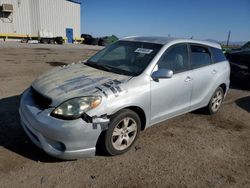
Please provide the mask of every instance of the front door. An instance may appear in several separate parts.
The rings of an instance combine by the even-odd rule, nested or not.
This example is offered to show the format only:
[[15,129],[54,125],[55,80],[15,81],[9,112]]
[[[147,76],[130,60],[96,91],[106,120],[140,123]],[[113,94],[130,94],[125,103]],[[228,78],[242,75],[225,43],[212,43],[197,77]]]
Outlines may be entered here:
[[164,78],[156,80],[151,79],[151,123],[154,124],[164,120],[183,113],[188,111],[190,107],[190,103],[192,88],[192,71],[190,70],[188,50],[187,44],[178,44],[169,48],[162,56],[155,68],[154,71],[161,69],[168,69],[173,70],[174,74],[172,78]]
[[68,43],[73,43],[73,29],[71,28],[66,28],[66,35]]

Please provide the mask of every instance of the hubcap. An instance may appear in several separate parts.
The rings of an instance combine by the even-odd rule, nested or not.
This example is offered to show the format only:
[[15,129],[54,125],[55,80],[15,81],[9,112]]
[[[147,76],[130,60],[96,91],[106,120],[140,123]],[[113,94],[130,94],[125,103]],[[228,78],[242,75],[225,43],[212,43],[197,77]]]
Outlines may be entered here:
[[137,124],[133,118],[127,117],[123,119],[115,126],[115,127],[112,134],[112,143],[113,147],[117,150],[123,150],[128,148],[133,142],[136,136],[137,132]]
[[214,96],[212,100],[212,110],[215,112],[218,110],[221,104],[223,99],[223,95],[221,91],[217,91]]

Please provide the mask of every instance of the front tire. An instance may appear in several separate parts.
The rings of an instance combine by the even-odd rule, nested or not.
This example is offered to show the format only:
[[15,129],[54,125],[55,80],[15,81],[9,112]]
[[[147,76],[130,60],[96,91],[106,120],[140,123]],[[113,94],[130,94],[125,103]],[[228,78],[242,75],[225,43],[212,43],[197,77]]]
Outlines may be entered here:
[[135,112],[128,109],[123,109],[125,110],[122,110],[116,114],[111,119],[109,127],[105,134],[105,147],[107,151],[110,155],[117,155],[122,154],[128,151],[132,146],[135,142],[139,135],[141,128],[141,122],[139,117]]
[[207,109],[208,113],[212,115],[213,114],[217,113],[219,110],[223,101],[224,97],[224,90],[220,87],[218,87],[214,93],[211,99],[210,100],[209,105],[208,103]]

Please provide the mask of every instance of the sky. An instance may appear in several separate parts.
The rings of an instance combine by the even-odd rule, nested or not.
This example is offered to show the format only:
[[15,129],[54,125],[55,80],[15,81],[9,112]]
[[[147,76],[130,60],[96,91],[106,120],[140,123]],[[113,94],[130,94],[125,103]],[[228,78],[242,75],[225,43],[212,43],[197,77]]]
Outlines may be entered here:
[[229,30],[231,30],[231,41],[250,41],[250,0],[83,0],[81,10],[81,32],[91,34],[97,37],[115,34],[120,38],[128,36],[162,36],[181,37],[188,38],[192,37],[196,39],[212,39],[220,41],[226,41]]

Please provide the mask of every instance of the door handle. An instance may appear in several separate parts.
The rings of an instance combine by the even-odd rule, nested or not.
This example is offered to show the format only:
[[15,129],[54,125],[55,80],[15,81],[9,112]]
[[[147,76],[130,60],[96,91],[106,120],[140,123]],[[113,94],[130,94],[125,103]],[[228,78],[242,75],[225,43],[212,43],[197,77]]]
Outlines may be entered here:
[[184,81],[187,82],[191,81],[193,79],[189,76],[188,75]]
[[212,74],[216,74],[218,72],[214,69],[212,72]]

